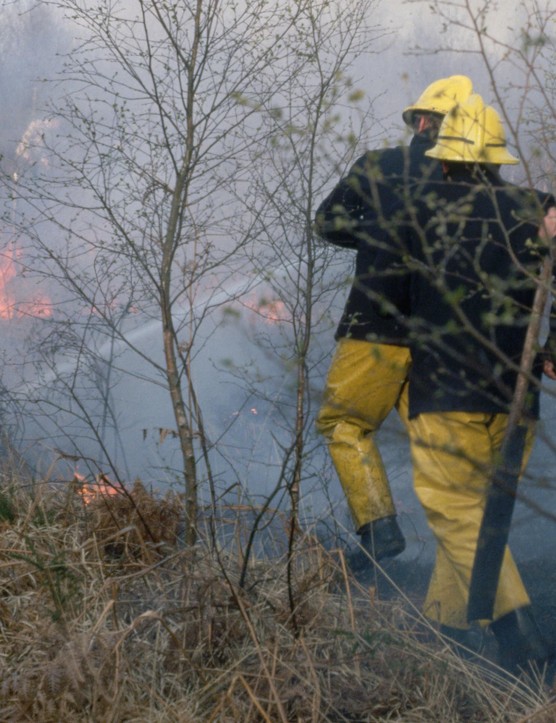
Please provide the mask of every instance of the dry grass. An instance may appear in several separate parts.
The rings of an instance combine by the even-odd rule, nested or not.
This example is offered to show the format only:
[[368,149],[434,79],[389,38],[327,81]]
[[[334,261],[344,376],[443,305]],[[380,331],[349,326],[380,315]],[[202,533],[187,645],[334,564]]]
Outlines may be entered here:
[[458,659],[428,632],[405,603],[381,603],[370,589],[363,589],[349,581],[341,558],[332,559],[311,535],[300,539],[293,563],[293,595],[288,594],[285,559],[251,560],[246,584],[240,589],[241,551],[203,541],[192,551],[178,545],[181,503],[177,496],[155,499],[138,483],[128,495],[100,496],[86,506],[74,486],[58,493],[45,485],[24,493],[19,482],[4,478],[0,491],[0,721],[70,722],[230,722],[418,721],[511,721],[547,723],[556,719],[556,708],[545,693],[514,686],[511,681],[490,677],[475,667]]

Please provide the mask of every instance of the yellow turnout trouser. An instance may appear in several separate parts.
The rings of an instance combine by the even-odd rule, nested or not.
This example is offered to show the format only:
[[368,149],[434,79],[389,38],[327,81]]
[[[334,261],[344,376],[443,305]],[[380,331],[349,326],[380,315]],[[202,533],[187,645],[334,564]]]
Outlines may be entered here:
[[363,340],[340,339],[327,378],[323,402],[316,421],[318,431],[327,438],[329,451],[345,494],[357,529],[374,520],[395,514],[395,508],[386,474],[380,453],[372,436],[395,405],[403,421],[407,421],[407,387],[406,380],[410,364],[410,351],[404,347],[372,343]]
[[[442,624],[457,628],[467,628],[467,608],[469,588],[477,541],[486,499],[486,492],[495,459],[501,447],[508,417],[504,414],[450,412],[422,414],[409,422],[415,491],[424,508],[428,522],[437,540],[437,556],[424,607],[426,616]],[[509,549],[506,547],[495,603],[493,619],[497,619],[517,608],[528,605],[530,601]],[[527,438],[523,468],[531,451],[534,429],[532,423]]]

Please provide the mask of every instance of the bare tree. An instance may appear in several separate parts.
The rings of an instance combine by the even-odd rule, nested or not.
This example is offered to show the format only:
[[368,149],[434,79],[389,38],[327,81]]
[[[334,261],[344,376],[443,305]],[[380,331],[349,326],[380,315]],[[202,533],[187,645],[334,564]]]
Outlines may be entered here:
[[[267,162],[257,173],[257,183],[266,201],[265,213],[258,218],[259,239],[264,243],[264,252],[252,261],[262,270],[270,268],[280,270],[269,275],[269,284],[280,305],[269,311],[283,330],[285,343],[278,347],[274,336],[265,341],[269,352],[280,355],[287,373],[287,401],[282,406],[281,430],[273,429],[273,435],[280,440],[285,462],[277,471],[276,488],[289,496],[288,567],[290,604],[294,626],[296,622],[293,566],[296,536],[300,523],[300,496],[305,484],[318,478],[317,465],[319,442],[315,440],[313,402],[320,394],[320,386],[333,335],[333,319],[328,318],[339,291],[343,293],[350,268],[346,256],[322,243],[314,233],[313,222],[316,208],[341,167],[348,165],[362,144],[370,142],[369,129],[372,112],[369,101],[353,76],[352,59],[361,59],[374,50],[383,30],[369,25],[375,1],[361,3],[313,4],[301,12],[289,42],[292,57],[304,43],[303,64],[295,81],[272,98],[267,117],[268,135]],[[341,111],[349,107],[349,116]]]
[[[200,484],[205,478],[214,483],[211,459],[214,444],[204,424],[194,362],[215,325],[214,309],[248,287],[253,275],[253,246],[277,219],[272,255],[265,260],[286,270],[288,307],[294,331],[294,360],[297,370],[293,455],[294,463],[288,485],[297,506],[309,402],[308,361],[317,279],[325,268],[316,262],[311,224],[314,188],[326,178],[317,155],[326,143],[354,145],[337,131],[333,108],[340,100],[354,102],[344,70],[352,55],[377,38],[366,18],[372,2],[340,6],[305,0],[286,6],[279,2],[232,3],[147,0],[109,5],[63,0],[52,4],[74,27],[75,43],[56,86],[53,107],[20,148],[14,192],[19,199],[17,222],[28,245],[27,263],[34,273],[58,284],[55,312],[38,345],[42,370],[51,367],[50,382],[63,389],[70,418],[83,423],[97,442],[102,459],[120,475],[105,442],[109,427],[117,433],[123,413],[110,405],[117,378],[130,372],[122,354],[131,352],[152,370],[152,380],[169,392],[175,424],[158,431],[161,440],[175,438],[179,444],[179,472],[184,484],[188,543],[195,542]],[[133,330],[140,318],[160,325],[162,356],[141,347]],[[60,403],[48,399],[54,420],[62,410]],[[61,421],[59,433],[68,435],[67,422]],[[70,360],[62,374],[59,359]]]
[[[282,10],[279,4],[251,3],[247,6],[203,1],[176,3],[140,0],[132,9],[79,2],[56,3],[81,33],[64,70],[62,95],[48,122],[60,130],[58,138],[45,139],[44,158],[48,158],[48,172],[35,165],[33,181],[19,178],[18,194],[26,188],[27,209],[32,207],[58,241],[36,233],[48,276],[56,276],[74,306],[94,311],[95,320],[79,324],[78,345],[87,349],[89,332],[124,341],[120,320],[132,311],[162,321],[163,363],[151,359],[171,398],[182,461],[187,517],[187,541],[194,542],[200,475],[196,439],[206,451],[207,443],[191,368],[197,334],[221,282],[240,267],[239,250],[249,242],[251,219],[237,220],[232,198],[248,172],[245,151],[260,134],[257,109],[292,75],[289,67],[281,61],[280,39],[294,26],[303,3]],[[205,294],[204,304],[197,299],[201,288]],[[247,96],[255,105],[241,102]]]

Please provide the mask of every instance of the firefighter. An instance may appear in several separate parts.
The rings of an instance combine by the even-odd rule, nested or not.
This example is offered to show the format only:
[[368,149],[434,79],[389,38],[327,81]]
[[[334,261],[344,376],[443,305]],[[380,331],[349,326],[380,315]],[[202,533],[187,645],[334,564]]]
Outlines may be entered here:
[[[534,280],[551,237],[556,233],[554,198],[502,182],[497,167],[520,162],[507,150],[504,129],[496,111],[475,94],[446,115],[435,145],[426,155],[443,163],[445,181],[426,184],[408,233],[403,268],[409,269],[410,305],[409,331],[412,362],[409,378],[409,425],[415,489],[437,542],[436,561],[424,606],[424,613],[455,640],[470,640],[467,613],[470,580],[490,476],[504,437],[535,291]],[[533,661],[542,664],[548,659],[547,648],[535,622],[529,598],[511,554],[506,547],[491,621],[487,621],[499,644],[500,664],[515,673]],[[539,415],[539,382],[542,366],[538,364],[527,397],[526,422],[528,429],[526,456],[532,447],[535,422]],[[553,367],[549,361],[544,370],[554,379]]]
[[405,331],[389,311],[401,303],[396,285],[388,284],[375,265],[376,252],[394,241],[396,222],[387,211],[394,203],[418,193],[419,182],[441,177],[440,164],[424,155],[432,147],[443,117],[456,103],[465,100],[473,90],[469,77],[457,75],[435,81],[427,87],[417,101],[403,110],[403,118],[414,134],[410,145],[368,152],[359,158],[317,210],[315,225],[318,234],[327,241],[339,246],[356,250],[354,280],[335,336],[337,345],[325,386],[323,403],[317,416],[317,430],[326,437],[329,451],[348,503],[361,544],[348,560],[355,571],[369,569],[374,561],[398,555],[405,549],[405,540],[397,521],[395,508],[382,459],[373,439],[374,434],[391,410],[396,406],[403,420],[406,416],[407,399],[406,382],[410,361]]

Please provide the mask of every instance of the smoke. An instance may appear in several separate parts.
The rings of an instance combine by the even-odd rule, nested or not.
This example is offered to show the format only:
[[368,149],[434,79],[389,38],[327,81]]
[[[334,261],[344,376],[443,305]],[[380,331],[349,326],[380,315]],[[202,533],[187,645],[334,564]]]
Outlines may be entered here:
[[[161,378],[138,362],[142,354],[159,353],[160,324],[128,317],[122,329],[138,354],[132,354],[115,339],[100,338],[94,355],[85,365],[78,351],[59,347],[52,367],[25,369],[26,383],[17,394],[25,392],[32,403],[28,423],[21,438],[23,448],[44,459],[44,470],[60,452],[107,462],[109,457],[129,480],[137,474],[149,481],[174,480],[178,456],[177,442],[169,432],[174,424]],[[273,351],[286,348],[291,338],[281,338],[279,330],[257,313],[257,304],[266,298],[280,308],[262,274],[257,281],[262,292],[252,310],[251,288],[229,307],[227,314],[219,311],[204,329],[195,368],[201,382],[200,397],[210,440],[224,451],[215,471],[219,478],[247,485],[258,495],[268,495],[283,453],[280,429],[293,404],[291,378]],[[508,48],[519,48],[527,5],[490,4],[483,20],[498,42],[488,41],[482,56],[466,10],[467,2],[439,4],[452,14],[447,18],[434,11],[435,2],[393,0],[376,5],[373,21],[386,30],[374,53],[354,60],[354,82],[373,102],[378,121],[371,131],[373,144],[394,143],[406,137],[400,111],[417,97],[426,85],[440,76],[465,73],[473,79],[476,91],[498,106],[486,60],[492,65],[497,86],[506,90],[517,77]],[[42,134],[62,132],[61,128],[51,128],[43,109],[64,88],[40,80],[55,75],[76,38],[76,29],[48,3],[18,2],[2,8],[0,34],[3,62],[0,66],[0,147],[6,172],[11,175],[19,162],[41,165],[40,143]],[[423,554],[429,535],[411,490],[411,470],[407,447],[396,419],[389,421],[380,436],[405,532],[414,544],[406,555]],[[547,472],[548,445],[540,439],[534,454],[527,490],[547,511],[555,508],[549,493],[554,480]],[[338,304],[315,335],[315,357],[320,359],[314,389],[318,393],[334,343],[331,335],[342,303]],[[80,408],[61,402],[55,380],[76,384],[97,424],[97,438],[79,421]],[[344,505],[337,481],[331,477],[327,500],[317,494],[308,502],[316,514],[328,501],[332,507]],[[10,353],[17,361],[23,325],[2,325],[4,339],[10,337]],[[319,485],[326,466],[326,452],[321,444],[308,485]],[[556,405],[547,394],[543,402],[548,425],[553,425]],[[532,517],[526,505],[517,515],[516,536],[528,527],[519,523]],[[14,198],[8,198],[3,216],[8,219],[13,215]],[[235,280],[225,286],[226,295],[238,296]],[[507,99],[512,119],[517,96],[508,92]],[[547,488],[539,491],[534,480],[545,479]],[[535,525],[536,534],[542,535],[543,524]],[[225,458],[234,460],[233,475]],[[128,2],[127,9],[135,11],[136,2]]]
[[539,117],[550,116],[551,110],[546,108],[546,99],[543,95],[545,78],[552,76],[554,49],[553,27],[541,19],[551,17],[548,11],[535,2],[513,4],[488,2],[484,0],[456,0],[450,3],[426,0],[393,0],[378,6],[375,20],[385,29],[381,47],[376,54],[363,57],[356,63],[356,74],[360,87],[372,98],[376,98],[375,109],[382,121],[377,141],[398,142],[408,138],[401,116],[402,109],[413,102],[427,85],[438,78],[456,74],[468,75],[473,81],[475,91],[503,114],[508,133],[508,141],[514,152],[524,160],[521,166],[502,170],[507,178],[514,183],[540,182],[548,190],[542,174],[537,168],[539,155],[546,155],[540,144]]
[[53,87],[43,81],[47,78],[52,78],[61,66],[63,54],[69,51],[72,41],[70,29],[61,19],[55,9],[48,5],[22,0],[4,7],[0,17],[0,47],[2,58],[0,66],[0,145],[4,158],[12,158],[28,124],[40,114],[46,101],[52,98]]

